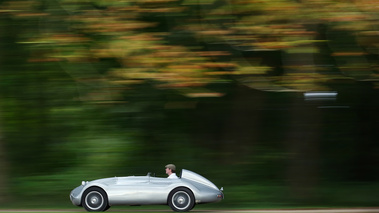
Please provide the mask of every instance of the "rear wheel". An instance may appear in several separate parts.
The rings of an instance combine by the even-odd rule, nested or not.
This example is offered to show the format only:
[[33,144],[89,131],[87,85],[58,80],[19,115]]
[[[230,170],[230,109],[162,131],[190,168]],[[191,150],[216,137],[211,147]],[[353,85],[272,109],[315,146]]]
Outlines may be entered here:
[[171,208],[173,211],[180,212],[185,212],[190,210],[194,207],[195,203],[193,192],[186,188],[179,188],[174,190],[170,193],[168,200],[168,204]]
[[82,204],[87,211],[92,212],[100,212],[105,211],[109,208],[107,194],[102,189],[98,188],[88,188],[83,194],[83,199]]

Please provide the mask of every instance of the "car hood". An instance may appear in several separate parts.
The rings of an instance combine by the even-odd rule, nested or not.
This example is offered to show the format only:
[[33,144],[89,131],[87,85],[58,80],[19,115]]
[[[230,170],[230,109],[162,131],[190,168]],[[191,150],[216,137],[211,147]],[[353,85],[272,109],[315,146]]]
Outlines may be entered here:
[[117,177],[112,177],[114,178],[105,178],[93,180],[88,182],[88,183],[92,184],[95,183],[99,183],[108,185],[113,184],[117,182]]

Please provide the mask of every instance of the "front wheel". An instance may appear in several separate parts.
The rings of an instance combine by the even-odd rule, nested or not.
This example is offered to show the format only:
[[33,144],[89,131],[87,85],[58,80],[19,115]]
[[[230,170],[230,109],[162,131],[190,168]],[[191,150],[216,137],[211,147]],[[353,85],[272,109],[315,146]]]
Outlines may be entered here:
[[83,200],[82,204],[87,211],[92,212],[100,212],[105,211],[109,208],[107,196],[105,192],[102,189],[98,188],[88,188],[83,194]]
[[180,212],[185,212],[190,210],[194,207],[195,203],[194,196],[192,192],[189,189],[185,188],[180,188],[173,190],[170,194],[168,200],[168,204],[171,208],[173,211]]

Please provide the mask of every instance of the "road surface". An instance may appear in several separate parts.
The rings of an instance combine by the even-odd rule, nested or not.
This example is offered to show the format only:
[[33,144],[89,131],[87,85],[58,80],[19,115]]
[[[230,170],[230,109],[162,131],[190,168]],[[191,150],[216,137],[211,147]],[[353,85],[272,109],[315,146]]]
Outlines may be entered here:
[[[193,210],[189,213],[211,213],[215,212],[226,213],[379,213],[379,207],[377,208],[357,208],[335,209],[266,209],[236,210],[230,210],[232,209],[224,210]],[[83,209],[71,209],[67,210],[53,209],[0,209],[0,212],[23,213],[37,213],[39,212],[44,213],[57,212],[55,213],[78,212],[87,212]],[[146,210],[142,209],[140,210],[132,209],[130,210],[126,209],[117,209],[113,211],[111,210],[107,211],[109,212],[174,212],[168,209],[166,210],[152,210],[150,209]]]

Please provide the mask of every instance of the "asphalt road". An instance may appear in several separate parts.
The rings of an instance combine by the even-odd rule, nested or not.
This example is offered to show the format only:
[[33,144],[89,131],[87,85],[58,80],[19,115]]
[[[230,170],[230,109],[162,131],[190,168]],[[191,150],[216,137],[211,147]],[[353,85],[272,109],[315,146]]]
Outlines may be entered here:
[[361,209],[356,208],[352,209],[290,209],[280,210],[282,209],[276,210],[241,210],[229,211],[230,210],[221,211],[224,213],[379,213],[379,208],[377,209]]
[[[268,209],[261,210],[257,209],[247,210],[229,210],[231,209],[225,210],[194,210],[189,212],[196,213],[196,212],[201,213],[211,213],[215,212],[228,213],[379,213],[379,207],[377,208],[357,208],[335,209],[276,209],[266,210]],[[0,209],[0,212],[24,213],[53,212],[87,212],[83,209],[71,210],[48,209]],[[136,209],[131,210],[123,209],[124,210],[108,211],[111,212],[173,212],[170,210],[150,210],[152,209],[146,210],[143,209],[139,210],[134,210]]]

